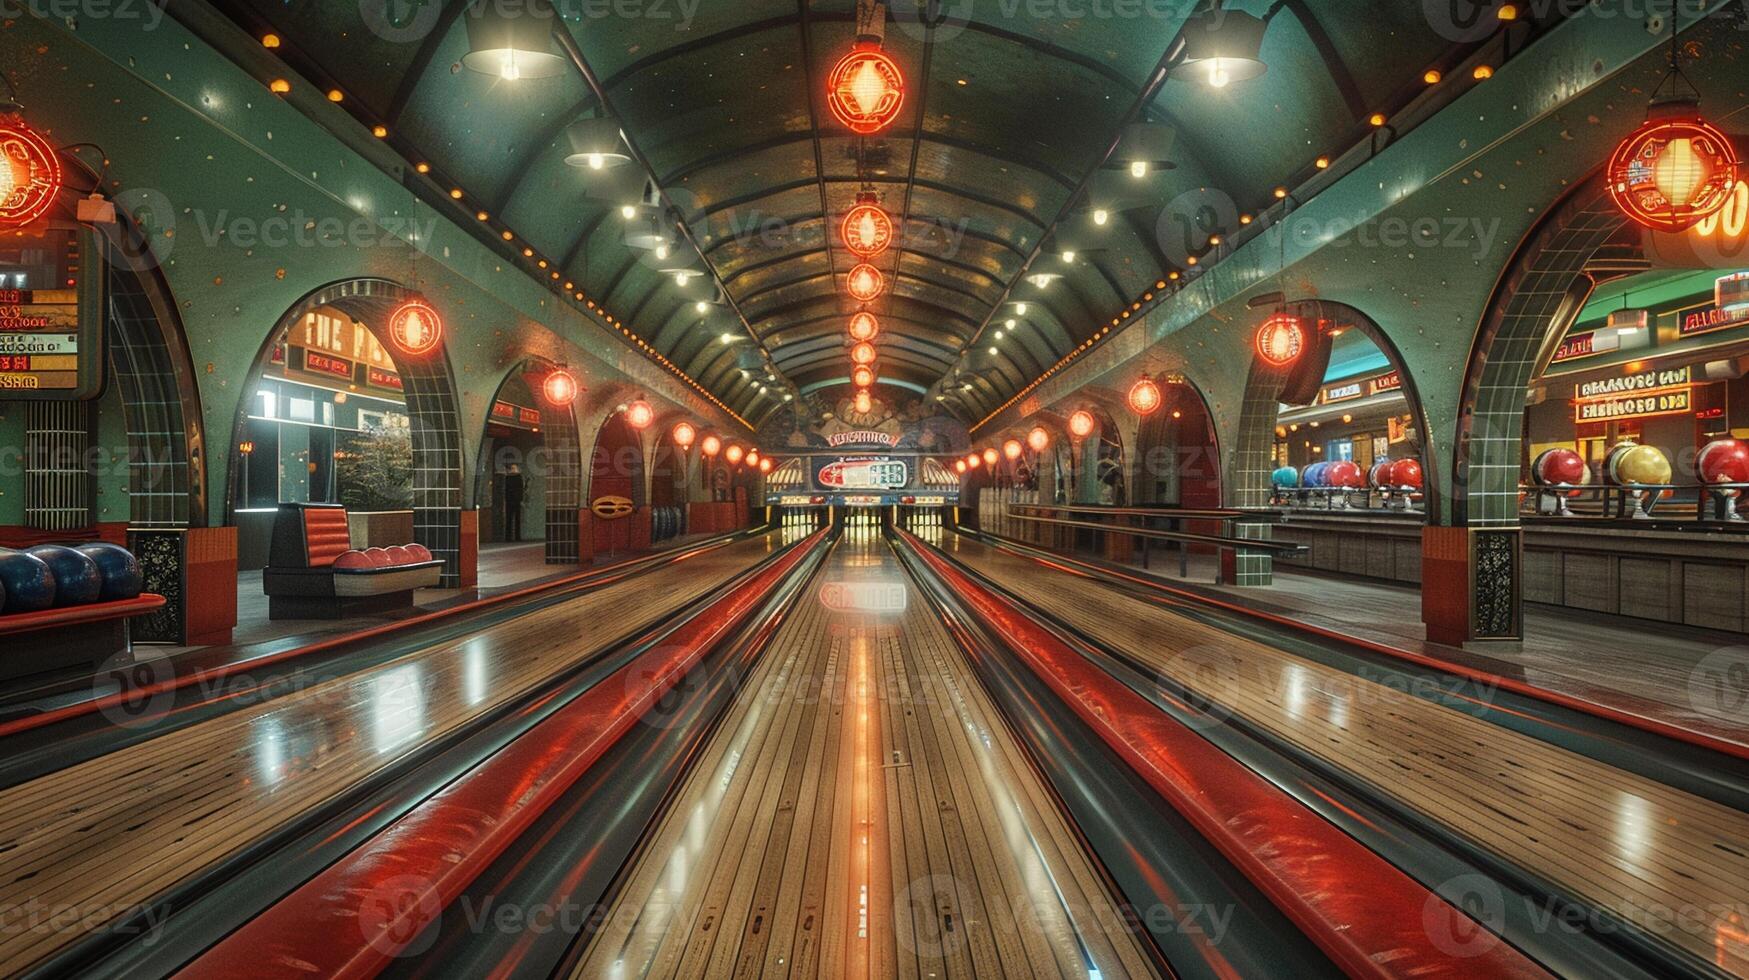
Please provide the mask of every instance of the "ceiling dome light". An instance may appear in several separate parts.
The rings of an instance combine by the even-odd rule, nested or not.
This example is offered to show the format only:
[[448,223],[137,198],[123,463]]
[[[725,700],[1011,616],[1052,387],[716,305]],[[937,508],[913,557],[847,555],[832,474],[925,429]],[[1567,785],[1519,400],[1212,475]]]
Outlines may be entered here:
[[849,273],[847,279],[848,294],[860,302],[870,302],[879,296],[885,289],[885,276],[871,264],[863,263],[853,268]]
[[877,357],[877,351],[871,343],[864,341],[854,345],[851,350],[851,358],[854,364],[865,365],[872,365]]
[[745,456],[745,452],[741,446],[731,444],[726,451],[726,459],[732,465],[739,465]]
[[849,326],[849,333],[852,339],[859,342],[872,341],[879,332],[879,321],[873,314],[866,311],[860,311],[852,317]]
[[1068,428],[1071,434],[1080,439],[1084,439],[1091,435],[1095,429],[1097,424],[1092,414],[1085,410],[1079,410],[1072,414],[1068,422]]
[[683,450],[690,448],[696,438],[696,429],[690,422],[682,421],[675,425],[671,431],[671,437],[676,445]]
[[1147,416],[1159,408],[1162,402],[1162,394],[1157,384],[1151,378],[1142,378],[1131,389],[1128,395],[1128,405],[1138,416]]
[[1100,208],[1094,210],[1092,213],[1094,223],[1099,226],[1104,226],[1108,223],[1110,215],[1107,209]]
[[722,450],[721,441],[716,435],[707,435],[703,440],[701,444],[701,451],[707,456],[714,457]]
[[64,185],[64,175],[56,149],[33,128],[15,116],[0,120],[0,227],[15,228],[31,224],[41,218],[51,208]]
[[1041,453],[1050,446],[1050,436],[1047,430],[1041,426],[1033,428],[1028,434],[1027,441],[1030,448],[1036,453]]
[[443,332],[443,323],[437,312],[422,300],[410,300],[394,311],[389,320],[388,328],[391,341],[397,349],[410,356],[422,356],[431,352],[441,343]]
[[846,215],[841,226],[841,236],[846,248],[861,258],[871,258],[884,252],[892,245],[894,232],[892,220],[876,202],[873,194],[858,195],[858,202]]
[[1185,44],[1184,65],[1211,87],[1222,88],[1233,82],[1250,80],[1263,75],[1268,67],[1259,57],[1267,22],[1251,14],[1236,10],[1217,9],[1196,15],[1186,25],[1182,33]]
[[569,151],[564,161],[572,167],[601,170],[622,166],[632,160],[616,120],[605,117],[579,119],[566,128]]
[[875,370],[872,365],[858,365],[853,369],[851,377],[854,384],[859,387],[866,388],[872,386],[876,378]]
[[573,403],[579,392],[579,387],[573,375],[562,369],[555,369],[547,375],[542,385],[543,393],[549,403],[561,407],[568,406]]
[[982,457],[985,464],[994,467],[1000,458],[998,451],[994,448],[987,448],[982,452]]
[[1255,339],[1256,351],[1261,358],[1273,366],[1281,367],[1293,362],[1303,352],[1306,342],[1306,332],[1302,321],[1299,317],[1283,312],[1270,317],[1260,328]]
[[1024,448],[1021,442],[1016,439],[1007,439],[1003,446],[1003,455],[1010,460],[1016,460],[1023,454]]
[[1730,199],[1738,178],[1739,162],[1732,140],[1698,115],[1698,106],[1689,100],[1656,106],[1647,121],[1619,144],[1607,165],[1608,190],[1616,205],[1631,218],[1645,227],[1664,232],[1681,232],[1721,210]]
[[654,410],[648,402],[641,400],[635,400],[627,405],[624,413],[627,423],[636,429],[645,429],[654,421]]
[[827,80],[827,105],[837,121],[859,135],[872,135],[890,126],[898,116],[904,104],[905,82],[897,63],[874,43],[860,42],[832,68]]
[[554,48],[552,13],[528,4],[481,3],[472,5],[464,12],[469,48],[461,63],[470,70],[508,80],[550,78],[565,72],[566,60]]

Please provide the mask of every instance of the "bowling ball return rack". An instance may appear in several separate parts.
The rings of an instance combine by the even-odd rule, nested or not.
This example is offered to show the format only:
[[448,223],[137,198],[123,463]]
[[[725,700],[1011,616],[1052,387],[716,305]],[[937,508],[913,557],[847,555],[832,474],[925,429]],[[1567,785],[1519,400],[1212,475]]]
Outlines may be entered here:
[[73,672],[90,673],[112,658],[131,653],[130,619],[160,610],[167,604],[164,596],[149,593],[130,599],[94,603],[0,616],[0,645],[7,651],[0,659],[0,686],[10,687],[37,682]]

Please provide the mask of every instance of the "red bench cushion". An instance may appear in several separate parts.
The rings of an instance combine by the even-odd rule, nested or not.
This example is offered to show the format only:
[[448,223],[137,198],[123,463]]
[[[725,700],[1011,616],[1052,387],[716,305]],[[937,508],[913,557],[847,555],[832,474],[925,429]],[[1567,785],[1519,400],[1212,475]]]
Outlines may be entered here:
[[335,508],[319,509],[311,508],[303,511],[308,566],[313,568],[330,567],[339,555],[351,550],[351,546],[347,513],[344,509]]

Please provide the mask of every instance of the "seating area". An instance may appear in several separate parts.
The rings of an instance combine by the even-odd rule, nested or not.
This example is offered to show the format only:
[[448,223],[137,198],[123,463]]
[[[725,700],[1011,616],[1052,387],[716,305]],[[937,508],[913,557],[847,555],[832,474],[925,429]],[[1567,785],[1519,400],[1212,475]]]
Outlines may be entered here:
[[414,591],[438,585],[443,565],[423,545],[411,544],[354,550],[344,505],[281,503],[276,517],[268,566],[263,573],[263,591],[269,598],[269,619],[333,619],[412,606]]

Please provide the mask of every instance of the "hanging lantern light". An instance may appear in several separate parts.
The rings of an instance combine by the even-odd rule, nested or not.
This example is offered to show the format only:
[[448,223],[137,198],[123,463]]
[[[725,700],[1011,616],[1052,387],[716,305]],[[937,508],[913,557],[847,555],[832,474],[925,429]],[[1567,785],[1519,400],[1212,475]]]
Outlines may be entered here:
[[1023,454],[1024,448],[1021,442],[1016,439],[1008,439],[1003,446],[1003,455],[1009,460],[1016,460]]
[[648,402],[641,400],[635,400],[627,405],[624,413],[627,424],[636,429],[645,429],[654,421],[654,410]]
[[761,461],[760,455],[756,448],[747,452],[745,459],[748,466],[753,467],[757,467]]
[[1128,395],[1128,405],[1138,416],[1147,416],[1159,408],[1162,402],[1162,395],[1159,387],[1152,379],[1143,377],[1132,387]]
[[1218,8],[1199,14],[1188,21],[1182,33],[1185,44],[1184,67],[1190,69],[1212,88],[1223,88],[1232,82],[1249,80],[1263,75],[1268,69],[1260,54],[1267,23],[1255,15],[1241,11]]
[[866,262],[852,268],[847,278],[848,293],[859,302],[870,302],[879,296],[885,289],[885,277],[878,269]]
[[978,454],[974,453],[967,456],[964,461],[965,464],[968,469],[976,469],[981,465],[982,459]]
[[1303,320],[1283,311],[1269,318],[1260,328],[1256,336],[1255,345],[1258,355],[1272,366],[1281,367],[1293,362],[1305,348],[1307,338]]
[[868,388],[874,383],[876,375],[872,365],[857,365],[852,372],[852,381],[857,387]]
[[769,473],[773,468],[773,461],[768,458],[764,458],[759,461],[758,465],[759,471],[763,474]]
[[1030,448],[1036,453],[1043,453],[1050,446],[1050,437],[1048,431],[1042,427],[1035,427],[1028,433],[1027,442]]
[[409,356],[422,356],[431,352],[441,343],[443,331],[442,321],[436,311],[422,300],[410,300],[401,306],[391,315],[388,326],[390,338],[395,347]]
[[15,114],[0,119],[0,228],[16,228],[31,224],[43,217],[52,206],[64,185],[64,173],[55,148],[34,129]]
[[865,41],[857,43],[833,68],[827,78],[827,105],[837,121],[859,135],[872,135],[892,125],[903,107],[905,92],[904,78],[896,62],[875,43]]
[[851,318],[849,329],[849,333],[852,339],[860,342],[873,340],[879,331],[879,321],[873,314],[866,311],[860,311]]
[[891,219],[879,205],[872,193],[858,194],[857,202],[846,215],[841,225],[841,236],[846,248],[866,260],[885,252],[892,244],[894,231]]
[[726,451],[726,459],[730,465],[739,465],[745,456],[745,451],[738,445],[731,444]]
[[461,62],[466,68],[506,80],[531,79],[554,77],[565,71],[567,60],[554,48],[552,11],[538,9],[532,4],[473,4],[464,12],[469,48]]
[[1641,225],[1661,232],[1681,232],[1721,210],[1730,199],[1738,179],[1739,161],[1731,139],[1699,116],[1697,104],[1680,100],[1655,107],[1647,121],[1619,144],[1610,160],[1606,172],[1609,192],[1617,207]]
[[707,435],[703,440],[701,444],[701,451],[707,456],[714,457],[720,452],[722,447],[721,441],[716,435]]
[[865,341],[858,343],[851,348],[851,360],[856,364],[865,366],[873,364],[877,358],[876,348],[870,343]]
[[998,450],[994,448],[986,448],[982,455],[984,463],[989,466],[994,467],[997,463],[1000,457]]
[[573,403],[579,392],[579,386],[574,376],[564,369],[553,369],[546,377],[542,385],[544,395],[549,403],[561,407],[568,406]]
[[1068,424],[1069,432],[1078,439],[1084,439],[1091,435],[1095,429],[1097,424],[1092,414],[1085,410],[1078,410],[1071,415]]
[[955,461],[954,466],[957,473],[963,475],[967,470],[966,460],[960,459]]
[[671,436],[676,445],[683,450],[689,449],[696,439],[696,430],[692,424],[682,420],[674,426],[671,432]]
[[632,161],[617,121],[609,117],[579,119],[568,127],[566,133],[570,150],[564,161],[572,167],[594,170],[612,169]]
[[872,397],[868,391],[864,390],[860,390],[855,393],[853,400],[854,411],[860,415],[867,415],[872,413]]

